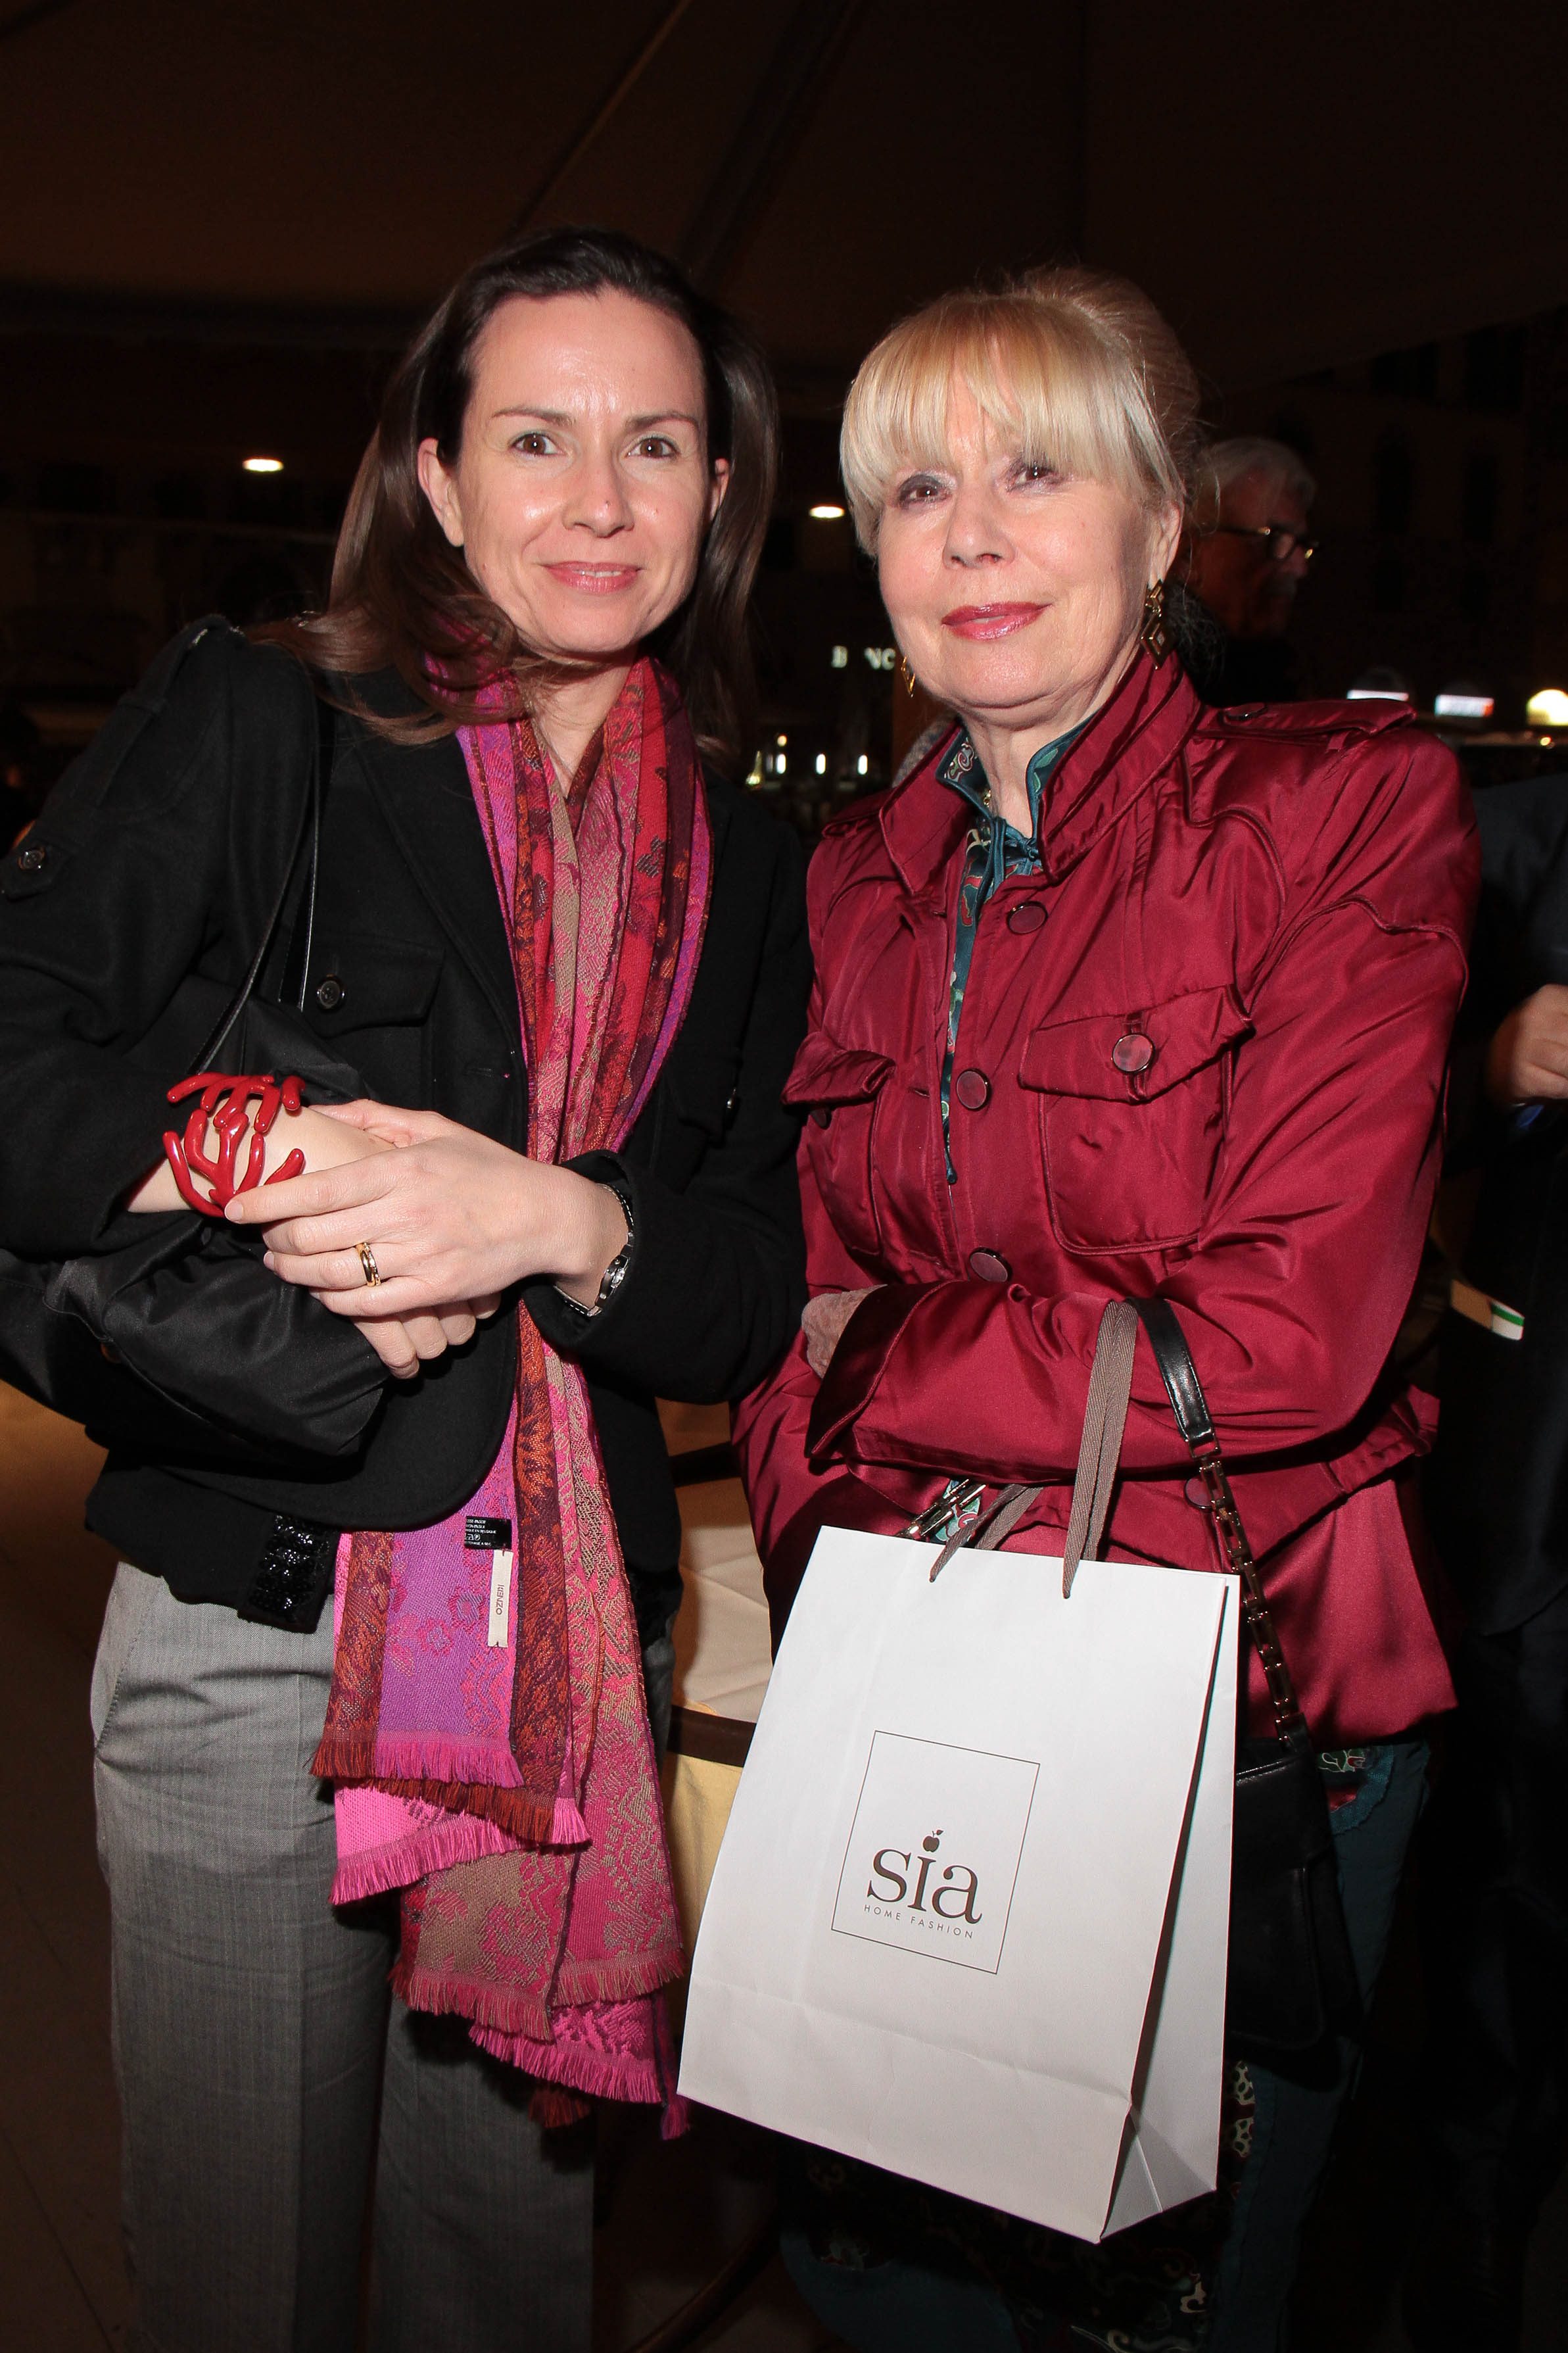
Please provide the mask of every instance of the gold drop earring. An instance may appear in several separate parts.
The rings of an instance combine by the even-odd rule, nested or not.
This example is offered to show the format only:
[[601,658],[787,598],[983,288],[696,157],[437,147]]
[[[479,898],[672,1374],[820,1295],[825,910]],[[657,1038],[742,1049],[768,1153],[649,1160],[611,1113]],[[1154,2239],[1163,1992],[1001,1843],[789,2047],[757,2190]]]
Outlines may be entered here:
[[1172,641],[1164,613],[1165,582],[1160,579],[1148,586],[1145,592],[1140,637],[1156,666],[1163,663],[1170,650]]
[[902,678],[908,695],[912,699],[915,693],[917,681],[913,671],[904,655],[900,651],[898,665],[899,674]]

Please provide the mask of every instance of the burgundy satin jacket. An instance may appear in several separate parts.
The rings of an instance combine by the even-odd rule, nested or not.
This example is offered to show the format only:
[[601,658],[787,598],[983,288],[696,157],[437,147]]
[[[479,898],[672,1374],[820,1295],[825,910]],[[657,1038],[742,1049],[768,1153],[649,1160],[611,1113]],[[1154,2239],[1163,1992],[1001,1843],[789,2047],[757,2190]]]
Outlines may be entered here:
[[[1178,669],[1143,657],[1053,775],[1041,820],[1042,871],[1005,881],[982,913],[958,1038],[951,1113],[955,1185],[946,1179],[939,1102],[959,872],[972,809],[934,775],[944,744],[907,780],[831,825],[808,875],[816,980],[810,1024],[785,1095],[808,1112],[799,1157],[812,1290],[878,1287],[854,1314],[820,1385],[801,1342],[738,1412],[736,1435],[778,1628],[820,1525],[895,1530],[958,1472],[1047,1487],[1012,1546],[1060,1551],[1099,1319],[1108,1298],[1163,1293],[1175,1304],[1204,1385],[1305,1707],[1321,1746],[1394,1734],[1452,1702],[1451,1687],[1390,1475],[1429,1445],[1436,1406],[1384,1370],[1412,1288],[1439,1168],[1445,1063],[1479,881],[1475,830],[1458,763],[1399,711],[1366,702],[1206,710]],[[1107,1553],[1203,1569],[1217,1565],[1210,1531],[1148,1342],[1142,1335]]]

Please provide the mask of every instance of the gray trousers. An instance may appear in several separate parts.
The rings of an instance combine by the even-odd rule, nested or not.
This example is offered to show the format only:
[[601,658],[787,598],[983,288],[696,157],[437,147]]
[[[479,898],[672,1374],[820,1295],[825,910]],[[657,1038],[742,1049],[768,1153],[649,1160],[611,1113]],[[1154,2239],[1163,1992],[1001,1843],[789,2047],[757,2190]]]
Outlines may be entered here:
[[530,2085],[474,2049],[458,2021],[412,2017],[387,1991],[396,1921],[389,1903],[331,1910],[335,1845],[331,1802],[309,1770],[324,1717],[331,1669],[331,1611],[310,1638],[244,1622],[219,1606],[176,1602],[160,1579],[122,1565],[113,1586],[95,1667],[91,1698],[100,1856],[111,1895],[114,2054],[123,2121],[123,2209],[129,2262],[138,2288],[141,2353],[353,2353],[362,2271],[371,2259],[372,2353],[584,2353],[591,2330],[592,2158],[543,2137],[526,2114]]

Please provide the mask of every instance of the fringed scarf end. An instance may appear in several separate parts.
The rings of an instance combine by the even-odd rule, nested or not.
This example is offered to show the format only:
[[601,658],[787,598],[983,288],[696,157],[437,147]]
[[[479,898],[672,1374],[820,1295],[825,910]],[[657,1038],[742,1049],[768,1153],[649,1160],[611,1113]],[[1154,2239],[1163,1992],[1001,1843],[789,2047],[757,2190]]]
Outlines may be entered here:
[[[485,2032],[498,2036],[524,2038],[548,2047],[552,2031],[549,2012],[542,1999],[516,1992],[504,1993],[469,1982],[441,1978],[400,1957],[391,1974],[392,1989],[411,2010],[459,2016],[468,2021],[475,2040],[482,2042]],[[505,2050],[496,2050],[496,2056],[510,2056]],[[496,2048],[486,2041],[483,2047]]]
[[531,2118],[544,2130],[562,2129],[581,2122],[593,2112],[590,2099],[546,2083],[537,2083],[530,2101],[529,2111]]
[[590,1832],[576,1802],[569,1797],[557,1797],[552,1812],[550,1842],[559,1847],[585,1846],[591,1843]]
[[685,1973],[684,1952],[678,1935],[668,1937],[654,1950],[616,1961],[597,1957],[577,1961],[569,1957],[562,1961],[552,1991],[552,2012],[600,2003],[635,2000],[654,1995]]
[[411,1815],[402,1834],[354,1848],[345,1832],[360,1810],[355,1799],[385,1793],[351,1789],[339,1792],[339,1860],[330,1901],[337,1906],[409,1886],[417,1879],[507,1850],[506,1835],[494,1824],[474,1814],[444,1814],[437,1821],[422,1823]]
[[662,2105],[668,2113],[672,2104],[662,2069],[653,2053],[642,2056],[561,2041],[544,2047],[527,2036],[510,2036],[479,2025],[470,2028],[470,2038],[489,2054],[551,2086],[586,2097],[608,2098],[644,2105]]
[[336,1782],[369,1781],[374,1772],[375,1736],[373,1731],[350,1736],[334,1735],[330,1728],[323,1734],[310,1767],[316,1779]]
[[341,1782],[361,1782],[394,1797],[437,1808],[455,1816],[470,1816],[491,1822],[519,1845],[545,1848],[587,1842],[588,1834],[582,1827],[574,1839],[558,1840],[554,1827],[559,1799],[551,1804],[515,1788],[439,1778],[433,1776],[391,1773],[378,1769],[373,1774],[331,1776]]

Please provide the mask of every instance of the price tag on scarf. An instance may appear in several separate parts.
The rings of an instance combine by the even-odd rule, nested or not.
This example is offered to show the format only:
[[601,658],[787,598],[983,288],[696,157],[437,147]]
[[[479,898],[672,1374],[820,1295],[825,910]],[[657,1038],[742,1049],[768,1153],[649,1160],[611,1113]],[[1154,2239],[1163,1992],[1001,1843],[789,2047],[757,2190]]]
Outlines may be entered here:
[[511,1523],[507,1519],[468,1514],[465,1522],[465,1548],[489,1551],[492,1559],[488,1630],[488,1646],[504,1648],[508,1641],[510,1601],[513,1560]]

